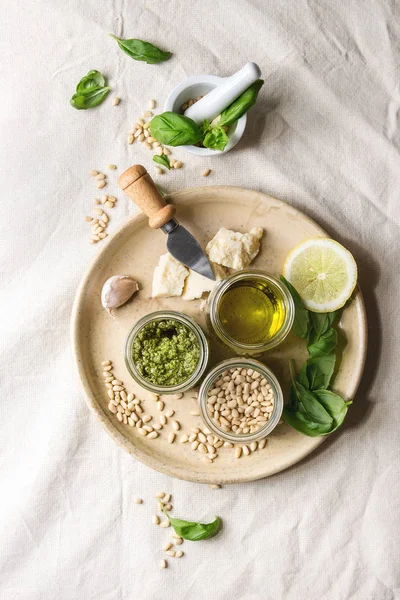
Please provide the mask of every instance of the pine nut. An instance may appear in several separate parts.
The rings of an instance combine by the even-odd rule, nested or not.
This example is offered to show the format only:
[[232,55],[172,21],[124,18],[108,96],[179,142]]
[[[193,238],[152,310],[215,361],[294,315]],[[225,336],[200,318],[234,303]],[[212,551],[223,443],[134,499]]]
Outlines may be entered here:
[[103,371],[108,373],[107,374],[106,376],[107,378],[110,374],[107,372],[111,371],[112,367],[112,365],[106,365],[108,366],[104,366]]
[[165,510],[169,512],[172,510],[172,506],[171,504],[167,504],[165,505],[164,506]]
[[204,456],[202,460],[207,463],[213,463],[213,460],[208,456]]
[[173,420],[172,422],[172,426],[175,431],[179,431],[180,429],[180,423],[177,421]]
[[142,421],[145,423],[147,423],[151,421],[153,417],[150,415],[143,415],[142,417]]
[[100,181],[105,179],[106,177],[106,175],[102,173],[98,173],[95,177],[95,181],[96,180]]
[[153,115],[153,114],[151,110],[147,110],[142,113],[142,117],[149,118],[147,117],[152,117]]
[[179,443],[184,443],[188,442],[188,438],[189,439],[187,435],[185,433],[184,436],[183,434],[179,440]]
[[174,539],[174,544],[177,545],[182,545],[183,543],[183,538],[179,537],[175,538]]
[[208,453],[207,452],[207,447],[203,444],[205,443],[200,443],[197,449],[198,449],[198,451],[204,454]]
[[162,430],[163,426],[162,424],[154,423],[153,424],[153,429],[158,431],[161,430]]
[[164,569],[168,567],[168,564],[166,560],[164,559],[163,558],[160,562],[160,568],[163,569]]
[[156,150],[156,154],[160,156],[163,154],[163,149],[161,145],[157,147]]
[[151,144],[149,144],[146,140],[143,144],[146,149],[151,150],[152,148]]
[[220,489],[222,486],[219,484],[211,484],[207,486],[209,487],[207,488],[212,489]]
[[108,167],[109,170],[116,170],[117,168],[117,166],[113,164],[109,164]]
[[164,170],[162,168],[158,167],[157,168],[156,166],[155,171],[157,175],[161,175],[164,174]]
[[160,422],[163,426],[167,424],[167,417],[163,414],[161,414],[160,417]]
[[168,418],[172,417],[175,413],[175,411],[171,409],[169,410],[165,413]]
[[175,556],[177,558],[181,558],[184,554],[185,553],[181,550],[177,550],[179,551],[176,551]]
[[247,456],[251,453],[250,452],[249,448],[245,445],[243,445],[242,449],[243,455]]
[[100,181],[99,182],[96,187],[98,188],[96,189],[101,189],[106,186],[106,181],[104,180]]
[[192,442],[191,447],[193,450],[197,450],[197,449],[199,445],[199,441],[196,440]]
[[172,158],[171,157],[170,162],[171,167],[174,167],[176,160]]
[[235,450],[235,458],[237,458],[237,459],[241,457],[242,453],[242,448],[241,446],[237,446]]
[[108,201],[104,204],[109,208],[113,208],[114,207],[114,203],[110,201]]
[[165,552],[167,553],[166,554],[171,557],[175,557],[175,551],[173,550],[169,550]]
[[266,445],[267,441],[266,439],[263,439],[259,441],[258,445],[258,449],[264,449]]
[[173,546],[174,545],[170,542],[167,542],[164,547],[164,551],[166,551],[170,550]]
[[123,421],[123,418],[121,413],[119,412],[117,412],[116,417],[117,415],[117,419],[121,422]]
[[153,99],[149,101],[149,107],[152,111],[156,106],[156,101]]
[[84,219],[85,222],[90,222],[92,221],[92,217],[90,216],[85,216]]
[[140,427],[138,429],[139,434],[143,436],[147,436],[148,434],[148,433],[144,428]]
[[139,138],[140,135],[142,135],[142,128],[138,128],[140,129],[137,129],[134,135],[134,138]]
[[149,129],[150,127],[150,122],[148,122],[143,125],[143,130],[145,131]]
[[100,173],[96,170],[90,170],[89,172],[89,176],[94,177],[95,177]]
[[170,156],[171,152],[168,148],[164,147],[163,150],[163,154],[168,156],[169,154]]
[[159,435],[157,431],[153,431],[147,435],[147,439],[156,439],[158,436]]
[[157,141],[154,143],[153,144],[153,148],[157,148],[161,146],[161,143]]
[[167,520],[165,521],[164,521],[160,523],[160,527],[164,528],[168,528],[170,526],[170,522],[171,521]]
[[170,493],[166,493],[163,500],[165,502],[169,502],[171,500],[172,496],[172,494]]
[[109,410],[114,414],[118,413],[117,412],[117,407],[116,409],[115,405],[110,402],[108,406]]
[[120,98],[118,97],[114,97],[113,101],[112,102],[113,106],[118,106],[118,105],[120,102]]
[[164,497],[165,496],[165,492],[157,492],[155,496],[155,498],[159,499]]
[[179,161],[179,160],[174,163],[174,169],[180,169],[183,165],[182,161]]
[[138,124],[142,126],[144,125],[144,120],[141,118],[137,118],[137,122],[136,120],[137,124]]
[[137,138],[139,142],[143,142],[144,140],[144,134],[142,133],[137,137],[139,138]]
[[176,435],[175,433],[170,433],[168,436],[168,443],[171,444],[174,442]]
[[211,172],[211,169],[207,169],[203,171],[202,174],[203,177],[207,177]]
[[156,525],[159,525],[160,523],[160,517],[159,519],[158,515],[153,515],[152,518],[152,523]]
[[164,405],[165,406],[163,401],[161,400],[159,400],[156,405],[158,410],[161,411],[164,409]]
[[199,411],[195,410],[191,410],[189,414],[193,416],[200,416],[200,415]]
[[133,503],[138,504],[142,504],[143,502],[144,501],[140,498],[136,496],[132,496],[134,497],[132,499]]

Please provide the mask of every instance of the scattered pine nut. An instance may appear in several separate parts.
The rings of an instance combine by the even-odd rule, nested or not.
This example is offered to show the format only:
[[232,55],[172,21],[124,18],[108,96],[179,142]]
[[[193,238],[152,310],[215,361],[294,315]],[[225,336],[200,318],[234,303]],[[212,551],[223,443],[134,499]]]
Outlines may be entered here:
[[95,177],[95,181],[96,180],[100,181],[105,179],[106,177],[106,175],[102,173],[98,173]]
[[100,173],[96,170],[90,170],[89,172],[89,176],[90,176],[94,177],[98,175]]
[[151,432],[147,435],[147,439],[156,439],[158,436],[159,435],[157,431],[153,431]]
[[175,431],[179,431],[180,429],[180,423],[178,421],[174,420],[172,422],[172,426]]
[[157,492],[155,496],[155,498],[163,498],[165,496],[165,492]]
[[158,167],[156,167],[155,170],[157,175],[161,175],[164,174],[164,170],[162,168]]
[[159,525],[160,523],[160,517],[159,519],[158,515],[153,515],[152,518],[152,523],[156,525]]
[[137,124],[142,126],[143,128],[144,122],[142,118],[138,118],[136,122],[137,122]]
[[133,137],[135,138],[139,138],[140,135],[142,135],[142,128],[138,128],[140,129],[137,129]]
[[141,133],[140,134],[137,139],[138,139],[139,142],[143,142],[144,138],[144,135],[145,134]]
[[99,216],[103,214],[103,210],[99,208],[95,208],[93,212],[97,215],[99,215]]
[[203,177],[207,177],[211,172],[211,169],[205,169],[207,170],[203,171],[202,175]]
[[163,154],[166,155],[170,155],[171,153],[171,151],[167,148],[164,147],[163,150]]
[[157,141],[155,143],[154,141],[153,148],[157,148],[161,146],[161,143]]
[[146,141],[145,140],[144,144],[143,144],[146,149],[151,150],[152,148],[151,144]]
[[116,170],[117,168],[117,166],[113,164],[109,164],[108,167],[109,170]]
[[160,527],[163,528],[168,528],[170,526],[170,522],[169,520],[165,520],[160,523]]
[[167,542],[164,547],[164,549],[163,547],[164,551],[167,551],[171,549],[173,545],[171,542]]
[[149,129],[150,127],[150,122],[148,122],[143,125],[143,130],[145,131]]
[[207,486],[209,487],[207,488],[212,489],[221,489],[222,486],[219,484],[211,484]]
[[160,156],[163,154],[163,148],[161,145],[157,147],[156,150],[156,154]]
[[164,559],[163,558],[160,562],[160,568],[163,569],[164,569],[168,567],[168,564],[166,560]]
[[179,160],[174,163],[174,169],[178,169],[182,168],[183,164],[181,160],[180,162]]
[[112,208],[114,207],[114,203],[111,201],[107,200],[105,203],[105,206],[109,207],[107,208]]
[[156,101],[153,99],[149,101],[149,109],[153,110],[156,106]]
[[118,106],[120,102],[120,98],[119,97],[115,97],[112,102],[113,106]]
[[235,458],[237,458],[237,459],[241,457],[242,453],[242,448],[241,446],[237,446],[235,450]]
[[90,222],[92,221],[92,217],[90,216],[85,216],[84,219],[85,222]]
[[127,139],[127,143],[130,145],[131,144],[133,144],[134,140],[134,135],[130,134]]
[[171,409],[169,410],[165,413],[168,418],[172,417],[175,413],[175,411]]
[[200,415],[199,411],[195,410],[191,410],[189,414],[193,416],[200,416]]
[[176,551],[175,556],[175,558],[181,558],[184,554],[185,553],[181,550],[177,550],[179,551]]
[[168,493],[164,495],[163,502],[169,502],[171,500],[172,496],[172,494]]
[[183,544],[183,540],[180,536],[179,538],[175,538],[174,540],[174,544],[176,545],[180,545]]
[[104,180],[100,181],[99,182],[97,185],[97,189],[101,189],[106,185],[106,181]]
[[138,504],[142,504],[143,502],[144,501],[140,498],[136,496],[132,496],[134,497],[132,499],[133,503]]
[[170,166],[173,167],[174,167],[176,160],[176,159],[171,158],[170,161]]
[[95,244],[97,241],[91,238],[89,240],[90,245],[91,244]]
[[168,443],[171,444],[174,442],[176,435],[175,433],[171,432],[168,436]]
[[153,115],[152,111],[148,110],[147,110],[142,113],[142,117],[146,118],[150,117],[154,116]]
[[169,550],[165,552],[167,553],[166,554],[171,557],[175,557],[176,554],[174,550]]

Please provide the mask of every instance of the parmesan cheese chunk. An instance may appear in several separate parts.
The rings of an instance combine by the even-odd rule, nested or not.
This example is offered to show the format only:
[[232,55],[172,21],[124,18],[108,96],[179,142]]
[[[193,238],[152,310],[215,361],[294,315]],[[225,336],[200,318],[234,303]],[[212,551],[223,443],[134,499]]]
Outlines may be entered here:
[[263,229],[255,227],[248,233],[244,234],[223,228],[221,228],[210,242],[206,245],[206,251],[210,260],[216,263],[232,269],[239,270],[244,270],[258,254],[260,247],[260,241],[263,235]]
[[170,254],[167,253],[160,256],[159,262],[153,273],[152,293],[152,297],[163,297],[180,296],[182,293],[185,280],[189,274],[189,270],[184,265],[178,261]]
[[214,288],[217,282],[225,278],[226,276],[225,270],[220,266],[212,262],[211,264],[216,280],[214,281],[192,270],[189,270],[189,274],[186,279],[182,296],[183,300],[192,300],[200,298],[206,292],[211,292]]

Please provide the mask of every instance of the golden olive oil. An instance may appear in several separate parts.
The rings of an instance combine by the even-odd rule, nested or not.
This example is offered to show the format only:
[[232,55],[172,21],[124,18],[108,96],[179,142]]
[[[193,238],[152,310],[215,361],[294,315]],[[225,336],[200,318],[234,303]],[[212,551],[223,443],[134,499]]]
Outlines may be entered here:
[[254,279],[241,280],[227,290],[221,297],[218,308],[220,322],[227,335],[232,339],[242,344],[257,345],[266,342],[278,333],[285,321],[286,311],[283,299],[278,289],[264,281],[255,277]]

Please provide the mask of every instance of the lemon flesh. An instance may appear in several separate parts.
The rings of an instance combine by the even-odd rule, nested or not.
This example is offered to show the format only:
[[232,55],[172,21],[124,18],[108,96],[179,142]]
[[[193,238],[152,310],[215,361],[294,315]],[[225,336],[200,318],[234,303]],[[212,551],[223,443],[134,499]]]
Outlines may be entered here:
[[351,253],[336,241],[328,238],[312,238],[301,243],[290,252],[286,260],[283,271],[284,276],[296,289],[302,298],[306,307],[310,310],[316,312],[329,312],[337,310],[343,306],[352,294],[357,281],[357,265]]

